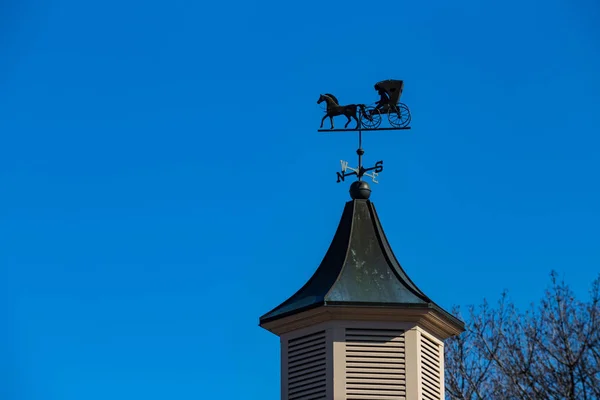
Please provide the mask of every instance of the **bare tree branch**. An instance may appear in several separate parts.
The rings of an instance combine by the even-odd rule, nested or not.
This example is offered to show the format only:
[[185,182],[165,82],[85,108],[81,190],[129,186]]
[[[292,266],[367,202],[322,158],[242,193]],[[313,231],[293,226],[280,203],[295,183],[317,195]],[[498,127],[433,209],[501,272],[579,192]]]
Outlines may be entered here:
[[[446,398],[455,400],[530,399],[534,400],[543,399],[569,400],[582,399],[600,399],[600,276],[592,283],[589,300],[582,302],[576,299],[569,286],[552,271],[550,278],[550,285],[537,307],[533,306],[524,313],[520,313],[504,292],[501,297],[496,308],[492,308],[485,300],[480,307],[468,307],[467,331],[459,336],[449,339],[445,347],[446,357]],[[460,309],[456,306],[452,312],[460,318]]]

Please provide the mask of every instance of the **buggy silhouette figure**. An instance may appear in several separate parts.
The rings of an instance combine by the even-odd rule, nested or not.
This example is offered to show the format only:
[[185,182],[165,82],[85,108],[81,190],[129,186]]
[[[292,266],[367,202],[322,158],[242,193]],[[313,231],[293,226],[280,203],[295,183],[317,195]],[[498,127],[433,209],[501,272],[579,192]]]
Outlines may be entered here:
[[409,125],[411,118],[410,112],[408,108],[405,104],[399,102],[403,89],[404,84],[402,80],[385,80],[375,84],[374,88],[380,96],[380,100],[376,102],[374,107],[367,107],[365,112],[361,111],[360,115],[361,125],[367,129],[376,129],[380,126],[382,119],[382,115],[387,114],[389,125],[395,128],[403,128]]

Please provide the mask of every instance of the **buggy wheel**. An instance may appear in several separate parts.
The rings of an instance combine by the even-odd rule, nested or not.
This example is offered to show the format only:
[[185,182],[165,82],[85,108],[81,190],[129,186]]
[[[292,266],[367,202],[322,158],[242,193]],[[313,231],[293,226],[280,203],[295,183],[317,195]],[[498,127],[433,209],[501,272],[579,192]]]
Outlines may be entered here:
[[378,128],[381,123],[381,115],[378,109],[369,106],[366,110],[366,114],[361,111],[360,116],[360,122],[363,127],[367,129],[374,129]]
[[403,103],[399,103],[396,107],[390,109],[388,113],[388,119],[391,126],[398,128],[402,128],[408,126],[411,120],[410,112],[407,106]]

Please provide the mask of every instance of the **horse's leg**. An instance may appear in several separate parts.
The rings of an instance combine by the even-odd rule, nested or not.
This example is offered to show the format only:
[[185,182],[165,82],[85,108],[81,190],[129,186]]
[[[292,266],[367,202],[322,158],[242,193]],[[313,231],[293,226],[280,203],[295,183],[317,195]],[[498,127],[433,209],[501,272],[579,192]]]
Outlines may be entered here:
[[333,117],[331,114],[329,117],[330,118],[331,128],[329,129],[334,129],[334,122]]
[[360,125],[360,122],[358,117],[357,116],[363,111],[360,109],[360,105],[356,105],[354,109],[354,113],[352,115],[357,124],[355,129],[359,129]]
[[[359,125],[360,125],[358,118],[357,119],[356,114],[354,114],[351,116],[355,119],[357,124],[355,129],[359,129]],[[349,123],[350,121],[350,117],[348,122]]]
[[328,116],[328,114],[326,114],[322,119],[321,123],[320,128],[323,128],[323,125],[325,120]]
[[357,121],[357,125],[355,129],[358,129],[359,126],[357,116],[356,118],[357,113],[358,109],[357,111],[358,106],[356,105],[348,105],[344,113],[348,120],[345,126],[346,129],[351,121],[351,118],[353,118]]

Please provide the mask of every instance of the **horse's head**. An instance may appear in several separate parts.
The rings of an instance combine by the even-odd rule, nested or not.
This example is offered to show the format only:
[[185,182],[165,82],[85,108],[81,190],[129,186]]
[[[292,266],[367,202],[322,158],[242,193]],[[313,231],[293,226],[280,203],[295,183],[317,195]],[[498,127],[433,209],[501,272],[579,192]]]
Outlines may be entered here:
[[321,94],[317,103],[318,104],[319,104],[324,101],[327,102],[328,106],[335,106],[339,105],[339,103],[336,97],[331,94],[327,93],[325,94]]

